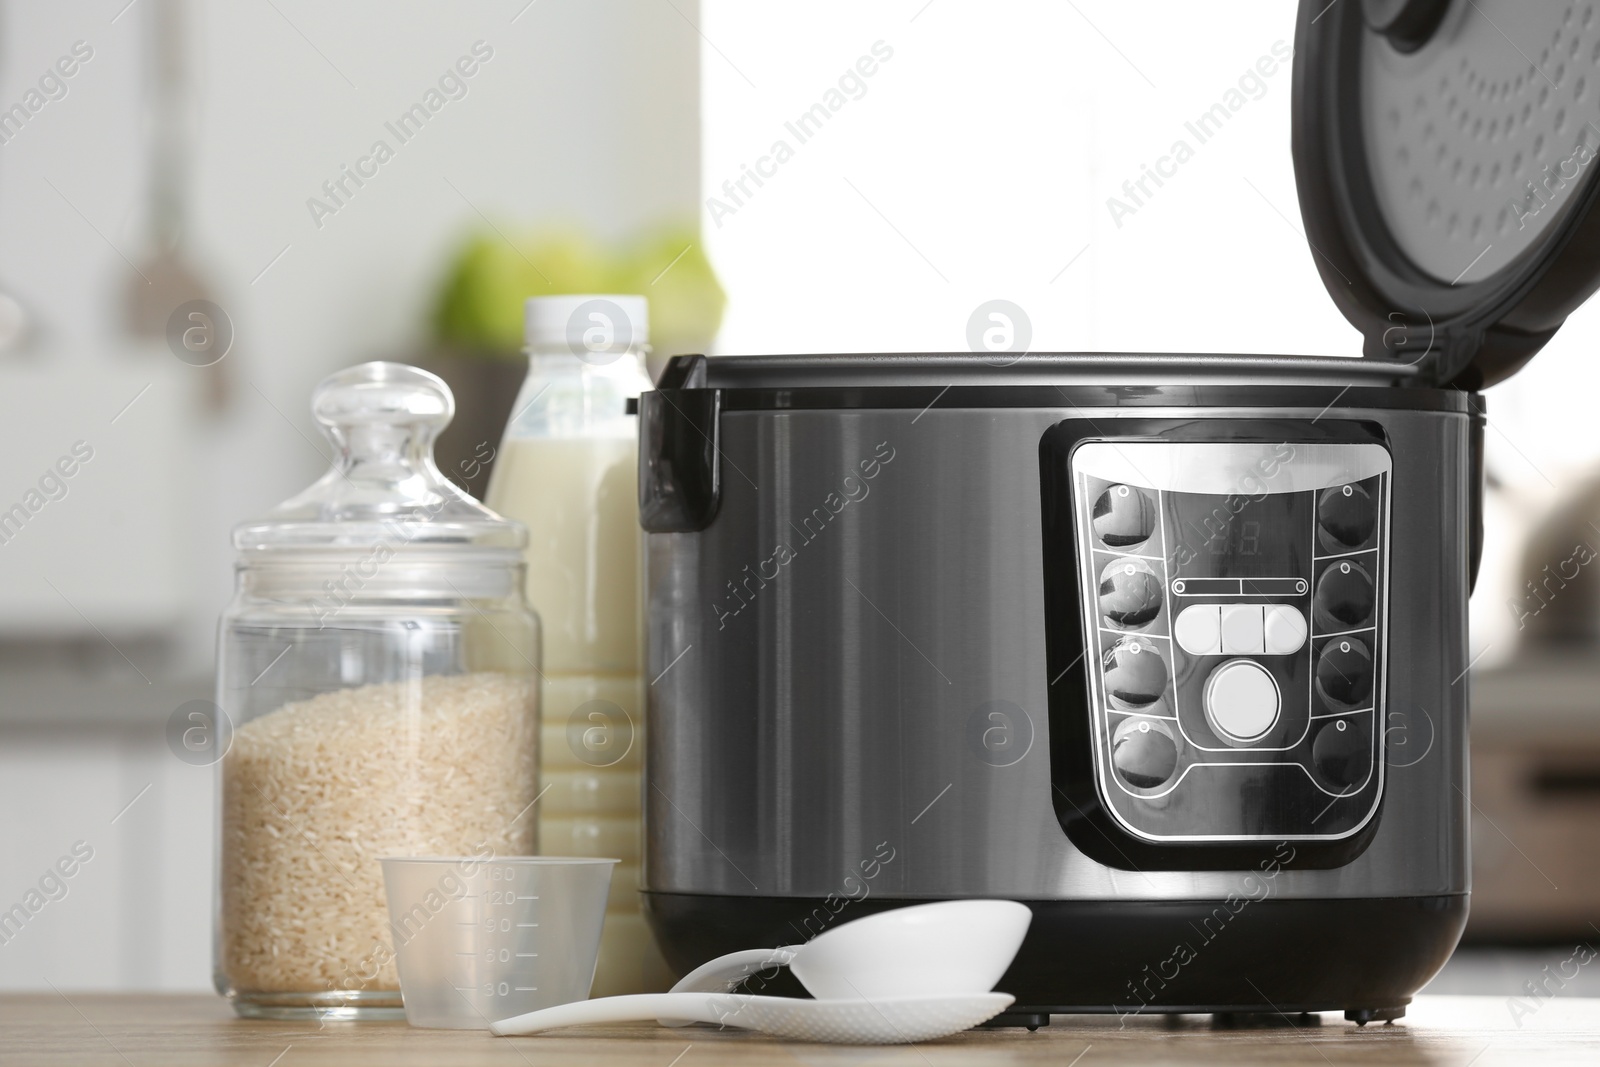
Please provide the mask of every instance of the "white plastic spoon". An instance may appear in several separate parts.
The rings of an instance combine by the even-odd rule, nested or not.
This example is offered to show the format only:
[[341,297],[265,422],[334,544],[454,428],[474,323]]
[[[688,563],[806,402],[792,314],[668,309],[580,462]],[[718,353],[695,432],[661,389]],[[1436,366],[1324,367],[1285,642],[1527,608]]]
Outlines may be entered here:
[[[1032,917],[1027,906],[1012,901],[966,900],[912,906],[869,915],[831,929],[799,947],[740,951],[713,960],[689,973],[670,993],[607,998],[552,1007],[491,1025],[494,1034],[524,1034],[573,1025],[655,1019],[673,1027],[697,1022],[741,1027],[804,1040],[856,1043],[901,1043],[947,1036],[992,1018],[1014,1002],[1010,995],[990,992],[1017,953]],[[732,986],[769,967],[788,965],[816,1000],[728,993]]]
[[1019,902],[1002,900],[958,900],[910,906],[872,914],[839,925],[798,946],[740,951],[716,958],[691,971],[673,987],[672,992],[728,990],[761,971],[786,964],[805,987],[817,999],[854,999],[982,993],[993,989],[1017,953],[1031,921],[1031,909]]
[[660,1017],[753,1030],[780,1037],[813,1042],[864,1044],[896,1044],[930,1040],[964,1031],[999,1014],[1013,1003],[1014,997],[1000,993],[837,1000],[815,1000],[722,993],[693,992],[619,996],[561,1005],[490,1024],[494,1035],[525,1035],[575,1025],[646,1021]]

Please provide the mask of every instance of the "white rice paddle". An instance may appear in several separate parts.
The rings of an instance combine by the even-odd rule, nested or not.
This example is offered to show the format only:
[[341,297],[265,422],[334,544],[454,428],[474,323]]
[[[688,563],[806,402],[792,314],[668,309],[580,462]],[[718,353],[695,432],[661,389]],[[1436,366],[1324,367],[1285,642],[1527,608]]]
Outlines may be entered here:
[[[660,1020],[666,1025],[701,1023],[738,1027],[796,1040],[858,1044],[899,1044],[945,1037],[991,1019],[1014,1003],[1011,995],[991,991],[1018,952],[1032,915],[1020,902],[994,900],[960,900],[913,906],[877,913],[835,927],[804,944],[788,948],[748,950],[719,957],[691,972],[668,993],[610,997],[555,1006],[491,1024],[496,1035],[522,1035],[575,1025]],[[732,993],[728,990],[756,974],[786,964],[816,1000]]]

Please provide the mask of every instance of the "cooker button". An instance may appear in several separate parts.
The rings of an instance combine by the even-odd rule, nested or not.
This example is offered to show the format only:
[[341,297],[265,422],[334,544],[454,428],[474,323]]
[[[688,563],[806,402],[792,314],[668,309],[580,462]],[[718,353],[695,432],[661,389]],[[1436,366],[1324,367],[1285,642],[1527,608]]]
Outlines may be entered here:
[[1149,494],[1142,489],[1122,484],[1115,484],[1106,489],[1094,503],[1091,523],[1095,534],[1106,546],[1114,548],[1126,548],[1145,542],[1154,531],[1157,509]]
[[1360,784],[1368,775],[1371,763],[1370,736],[1365,715],[1326,721],[1319,729],[1313,741],[1312,761],[1316,771],[1328,784],[1344,789]]
[[1280,706],[1279,690],[1270,673],[1257,662],[1238,658],[1219,666],[1208,678],[1204,692],[1205,713],[1210,724],[1223,737],[1240,742],[1252,742],[1264,736],[1277,720]]
[[1319,532],[1325,548],[1335,552],[1357,549],[1365,546],[1371,537],[1376,525],[1376,503],[1364,487],[1353,483],[1324,489],[1318,497],[1317,514]]
[[1099,585],[1100,607],[1103,614],[1113,624],[1124,627],[1146,626],[1159,612],[1163,597],[1161,581],[1145,560],[1129,557],[1124,557],[1112,561],[1102,572]]
[[1171,777],[1177,766],[1177,746],[1169,728],[1163,721],[1143,718],[1128,718],[1114,731],[1111,748],[1111,761],[1117,772],[1128,784],[1138,788],[1153,788],[1164,783]]
[[1360,628],[1371,624],[1375,602],[1375,588],[1371,576],[1361,564],[1352,560],[1335,560],[1326,566],[1318,580],[1314,600],[1314,612],[1320,629],[1324,632]]
[[1297,652],[1304,644],[1307,634],[1307,625],[1304,615],[1294,605],[1276,604],[1265,606],[1263,611],[1264,649],[1266,654],[1285,655]]
[[1167,668],[1154,644],[1148,640],[1135,637],[1120,640],[1108,650],[1102,661],[1106,691],[1115,706],[1128,709],[1144,709],[1159,700],[1165,689],[1168,678]]
[[1373,679],[1372,657],[1365,643],[1353,637],[1346,636],[1328,640],[1320,649],[1315,670],[1316,686],[1326,703],[1335,710],[1363,707],[1370,703]]
[[1262,604],[1238,604],[1222,606],[1220,615],[1221,649],[1224,654],[1261,654],[1264,650]]
[[1174,636],[1181,648],[1192,655],[1214,655],[1222,652],[1219,604],[1187,606],[1178,616],[1174,625]]

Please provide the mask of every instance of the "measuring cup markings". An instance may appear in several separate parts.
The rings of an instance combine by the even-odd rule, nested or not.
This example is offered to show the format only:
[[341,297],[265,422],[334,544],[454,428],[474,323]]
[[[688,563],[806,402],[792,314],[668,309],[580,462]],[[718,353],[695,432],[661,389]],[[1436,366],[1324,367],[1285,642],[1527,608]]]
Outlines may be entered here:
[[[475,867],[467,884],[455,884],[436,910],[450,909],[433,931],[404,944],[405,958],[399,961],[408,1017],[413,1025],[470,1028],[486,1026],[486,1021],[521,1014],[534,1008],[586,998],[614,859],[520,857],[505,861],[490,860]],[[385,880],[392,913],[403,914],[434,888],[443,860],[395,858],[385,861]]]
[[[538,959],[537,952],[514,951],[514,946],[493,943],[499,935],[509,935],[514,942],[519,938],[513,931],[538,929],[538,922],[512,922],[516,912],[525,911],[527,903],[539,901],[538,894],[517,893],[518,867],[490,865],[485,872],[491,884],[498,883],[506,888],[490,888],[482,894],[474,894],[469,898],[480,902],[471,906],[478,917],[471,923],[465,923],[491,939],[491,944],[483,945],[476,936],[468,939],[475,944],[471,951],[457,951],[456,956],[489,966],[510,964],[514,970],[505,979],[468,987],[475,995],[487,998],[505,997],[515,993],[537,992],[539,986],[516,984],[516,979],[522,977],[513,961]],[[495,914],[499,909],[509,910],[513,915]],[[469,978],[477,967],[467,966]]]

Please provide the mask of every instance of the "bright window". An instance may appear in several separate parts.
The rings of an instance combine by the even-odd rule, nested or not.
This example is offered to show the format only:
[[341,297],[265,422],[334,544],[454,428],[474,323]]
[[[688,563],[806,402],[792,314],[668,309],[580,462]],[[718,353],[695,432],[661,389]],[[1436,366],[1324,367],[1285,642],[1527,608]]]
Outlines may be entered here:
[[1030,319],[1033,350],[1129,350],[1357,353],[1360,340],[1328,300],[1301,232],[1289,148],[1290,67],[1294,6],[1275,0],[1231,4],[1070,2],[860,4],[829,0],[801,5],[702,0],[705,233],[732,300],[719,347],[724,352],[966,350],[969,318],[986,300],[1010,300]]

